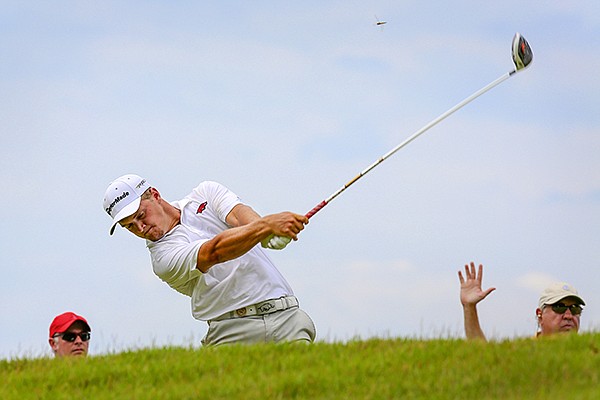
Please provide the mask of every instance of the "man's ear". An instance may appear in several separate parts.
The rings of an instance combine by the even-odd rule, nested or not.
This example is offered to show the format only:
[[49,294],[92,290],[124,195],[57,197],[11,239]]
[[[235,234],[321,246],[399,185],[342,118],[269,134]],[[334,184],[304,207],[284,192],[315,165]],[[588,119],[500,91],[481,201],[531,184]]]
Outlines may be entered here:
[[536,316],[539,320],[541,318],[542,314],[542,310],[539,308],[537,308],[536,311]]
[[57,347],[58,345],[55,339],[53,338],[49,338],[48,341],[51,348],[54,354],[55,353],[57,352]]
[[156,188],[152,187],[150,188],[151,196],[152,198],[158,201],[162,200],[161,199],[161,196],[159,192]]

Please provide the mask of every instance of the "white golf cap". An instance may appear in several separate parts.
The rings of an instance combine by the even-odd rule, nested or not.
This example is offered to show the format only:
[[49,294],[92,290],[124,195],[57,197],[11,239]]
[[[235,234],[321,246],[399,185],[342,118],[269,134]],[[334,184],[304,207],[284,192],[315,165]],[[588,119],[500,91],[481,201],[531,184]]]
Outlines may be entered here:
[[539,306],[540,310],[544,305],[550,305],[560,301],[568,297],[573,297],[579,301],[581,305],[585,305],[584,301],[575,288],[571,285],[567,283],[563,282],[558,282],[553,284],[548,287],[541,293],[539,301]]
[[121,220],[135,213],[138,209],[141,201],[141,197],[144,192],[151,187],[146,179],[134,174],[127,174],[118,178],[111,183],[105,192],[103,206],[105,210],[113,220],[110,230],[110,234],[113,234],[117,223]]

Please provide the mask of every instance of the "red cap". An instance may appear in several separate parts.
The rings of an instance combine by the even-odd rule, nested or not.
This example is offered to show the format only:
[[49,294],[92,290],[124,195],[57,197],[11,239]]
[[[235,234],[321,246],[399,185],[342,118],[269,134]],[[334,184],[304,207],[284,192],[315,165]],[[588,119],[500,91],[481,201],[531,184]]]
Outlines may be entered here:
[[55,317],[50,326],[49,333],[50,337],[52,337],[57,333],[61,333],[66,331],[74,322],[78,321],[82,321],[87,327],[88,331],[92,331],[86,319],[74,313],[70,312],[66,312]]

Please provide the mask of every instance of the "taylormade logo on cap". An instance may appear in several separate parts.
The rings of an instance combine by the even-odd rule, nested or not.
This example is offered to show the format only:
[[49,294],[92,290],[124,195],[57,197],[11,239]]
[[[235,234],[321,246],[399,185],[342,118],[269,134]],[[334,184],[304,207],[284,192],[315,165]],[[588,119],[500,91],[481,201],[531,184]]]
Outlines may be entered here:
[[113,212],[114,206],[121,200],[125,199],[131,193],[127,192],[123,192],[122,195],[116,197],[106,210],[108,214],[112,217],[114,217]]
[[110,184],[105,193],[103,206],[105,210],[113,220],[110,230],[112,236],[116,224],[121,220],[135,213],[139,207],[141,196],[150,186],[147,180],[135,174],[129,174],[119,177]]

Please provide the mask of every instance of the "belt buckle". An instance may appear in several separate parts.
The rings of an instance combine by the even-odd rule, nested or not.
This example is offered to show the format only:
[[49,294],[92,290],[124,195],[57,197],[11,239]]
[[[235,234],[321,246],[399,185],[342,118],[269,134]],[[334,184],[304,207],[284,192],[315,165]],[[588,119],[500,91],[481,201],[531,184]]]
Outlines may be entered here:
[[[252,315],[262,315],[270,313],[278,310],[279,309],[285,309],[290,307],[286,298],[282,298],[280,299],[276,299],[269,300],[250,306],[240,308],[231,313],[233,318],[241,318]],[[281,300],[282,304],[282,307],[278,308],[277,303],[278,300]]]
[[235,311],[235,315],[239,317],[243,317],[246,316],[247,312],[247,307],[243,307],[236,310]]

